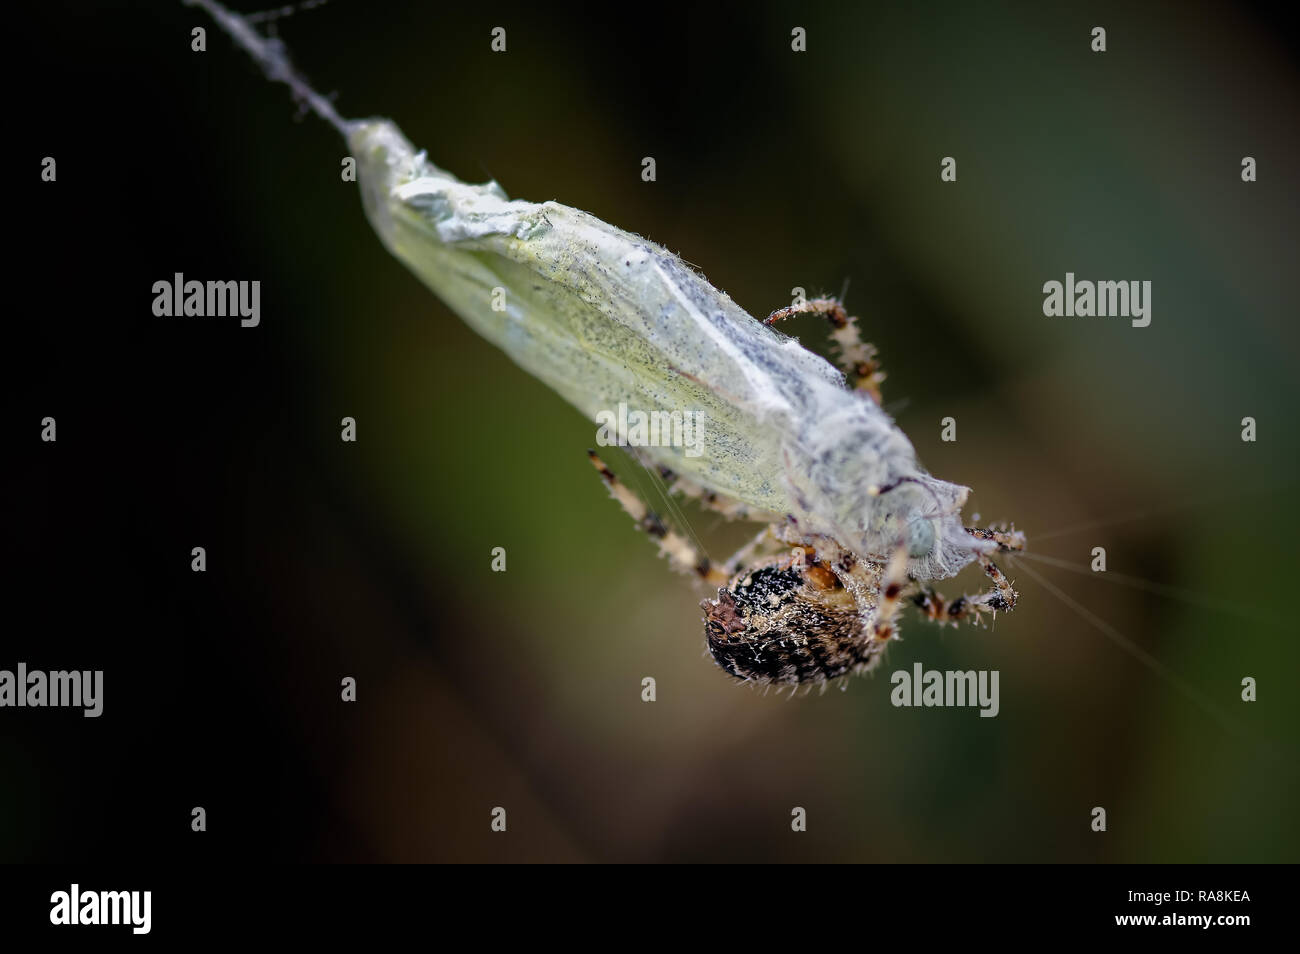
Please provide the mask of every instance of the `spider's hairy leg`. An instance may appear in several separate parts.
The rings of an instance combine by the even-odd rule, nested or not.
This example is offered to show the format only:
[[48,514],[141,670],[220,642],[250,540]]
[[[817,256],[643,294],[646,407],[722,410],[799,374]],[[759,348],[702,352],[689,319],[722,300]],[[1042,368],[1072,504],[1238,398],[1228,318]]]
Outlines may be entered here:
[[811,313],[824,315],[832,326],[831,338],[836,346],[841,367],[856,379],[855,389],[866,392],[878,405],[882,400],[880,386],[886,377],[878,361],[876,348],[862,339],[857,319],[847,313],[840,301],[835,298],[824,297],[805,301],[802,305],[787,306],[772,313],[763,323],[770,325],[784,318],[801,313]]
[[703,507],[720,514],[730,520],[770,520],[772,515],[759,511],[740,501],[706,489],[668,467],[654,462],[644,453],[633,454],[643,465],[657,473],[664,482],[669,493],[678,493],[685,497],[695,500]]
[[924,585],[913,597],[913,601],[928,618],[941,624],[950,623],[954,625],[966,618],[978,623],[983,610],[1008,611],[1014,608],[1018,595],[1000,569],[988,557],[980,556],[979,561],[987,574],[994,580],[994,589],[973,596],[964,595],[950,602],[930,587]]
[[995,542],[999,552],[1008,553],[1025,551],[1026,539],[1024,533],[1013,529],[1009,530],[972,528],[965,528],[967,533],[979,539]]
[[895,637],[897,630],[897,618],[901,609],[904,592],[910,582],[906,571],[908,559],[906,546],[900,544],[881,577],[879,592],[876,603],[872,637],[879,642],[885,642]]
[[981,600],[984,605],[995,611],[1009,611],[1013,609],[1018,599],[1018,595],[1005,575],[997,565],[985,555],[979,555],[978,560],[985,572],[994,582],[995,588],[980,595],[977,599]]
[[829,569],[853,598],[863,619],[868,640],[883,644],[897,635],[897,619],[902,606],[902,599],[913,583],[907,573],[908,556],[906,545],[900,542],[888,564],[861,559],[830,538],[818,535],[802,537],[792,519],[786,525],[773,529],[778,538],[800,550],[805,548],[814,553],[821,566]]
[[772,525],[767,525],[753,539],[738,550],[722,565],[721,572],[729,579],[746,567],[755,562],[757,554],[766,547],[769,547],[780,541],[773,531]]
[[[1012,585],[1000,568],[986,554],[980,554],[977,559],[985,572],[995,584],[994,590],[967,599],[973,601],[978,601],[979,605],[994,610],[1010,611],[1015,606],[1018,596]],[[995,543],[999,552],[1012,554],[1025,551],[1026,539],[1024,533],[1010,529],[989,529],[967,528],[967,532],[977,538]]]
[[775,539],[788,545],[796,556],[799,566],[819,567],[821,572],[835,578],[852,597],[859,608],[864,612],[877,606],[879,594],[884,587],[883,578],[885,567],[879,563],[859,558],[830,537],[819,535],[805,535],[791,517],[784,522],[771,525],[769,529]]
[[600,457],[592,450],[588,450],[588,457],[613,497],[632,518],[640,529],[659,542],[660,553],[666,555],[674,569],[693,575],[714,586],[724,586],[728,580],[728,574],[719,568],[712,566],[708,558],[679,533],[667,527],[660,517],[646,505],[641,498],[617,478]]

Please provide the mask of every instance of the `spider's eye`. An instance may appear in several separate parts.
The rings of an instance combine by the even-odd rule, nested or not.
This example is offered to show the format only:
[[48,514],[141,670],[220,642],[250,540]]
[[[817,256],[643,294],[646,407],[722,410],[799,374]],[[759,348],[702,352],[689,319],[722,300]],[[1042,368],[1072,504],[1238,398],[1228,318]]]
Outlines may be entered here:
[[918,517],[909,522],[906,533],[906,542],[908,555],[912,558],[922,557],[930,553],[934,546],[936,537],[936,530],[933,520]]

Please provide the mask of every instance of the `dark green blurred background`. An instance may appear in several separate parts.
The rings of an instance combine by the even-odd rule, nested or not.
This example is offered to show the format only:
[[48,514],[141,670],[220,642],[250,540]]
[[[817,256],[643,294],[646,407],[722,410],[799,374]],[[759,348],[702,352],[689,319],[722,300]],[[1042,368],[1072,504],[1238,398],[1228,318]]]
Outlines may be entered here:
[[[466,327],[379,245],[338,165],[346,149],[325,123],[305,119],[199,11],[173,4],[48,5],[24,32],[35,78],[18,108],[24,184],[43,154],[60,158],[58,186],[24,185],[25,269],[33,288],[78,288],[76,309],[55,294],[25,316],[9,356],[21,388],[11,601],[42,620],[7,637],[3,663],[107,668],[104,719],[27,712],[4,715],[0,754],[10,766],[0,847],[6,859],[107,859],[130,843],[146,856],[255,855],[276,860],[1296,861],[1298,846],[1296,575],[1297,51],[1265,8],[1194,4],[981,7],[964,4],[558,7],[332,2],[276,24],[299,65],[347,116],[388,115],[441,166],[472,182],[495,177],[512,197],[565,202],[676,250],[755,316],[789,303],[791,287],[847,295],[889,371],[884,398],[932,473],[975,488],[967,511],[1026,530],[1032,551],[1082,567],[1104,545],[1112,579],[1033,562],[1011,570],[1023,599],[993,630],[940,630],[909,615],[884,668],[840,691],[789,700],[732,685],[704,653],[697,590],[671,573],[604,492],[584,457],[594,427]],[[262,280],[262,327],[154,319],[149,286],[173,274]],[[1041,285],[1069,270],[1080,278],[1152,280],[1153,323],[1043,317]],[[891,707],[889,673],[920,661],[929,669],[999,669],[1002,713]],[[1038,573],[1165,667],[1163,678],[1043,588]],[[750,533],[686,507],[692,526],[717,558]],[[28,439],[51,406],[61,415],[57,455]],[[825,354],[823,328],[803,318],[786,329]],[[188,573],[189,547],[208,542],[211,572]],[[209,839],[188,832],[190,806],[208,808]],[[1178,596],[1116,583],[1116,573],[1180,591]],[[360,680],[356,705],[337,701],[342,676]],[[342,415],[358,419],[358,444],[337,440]],[[508,808],[508,834],[489,832],[489,810]],[[790,52],[791,27],[807,28],[809,53]],[[950,595],[982,585],[974,572],[941,588]],[[491,27],[507,28],[508,53],[489,51]],[[808,833],[790,832],[791,807],[808,809]],[[958,182],[939,182],[941,157],[957,158]],[[208,53],[188,49],[194,25],[208,28]],[[1108,832],[1089,831],[1092,806],[1108,809]],[[1242,677],[1258,679],[1259,702],[1240,702]],[[939,420],[957,418],[958,441],[941,443]],[[1258,159],[1259,182],[1240,182],[1245,155]],[[1256,444],[1239,440],[1245,415],[1260,422]],[[641,157],[656,157],[658,182],[641,182]],[[1105,55],[1088,49],[1096,25],[1109,31]],[[494,546],[507,548],[508,572],[489,571]],[[642,677],[658,680],[658,702],[640,701]]]

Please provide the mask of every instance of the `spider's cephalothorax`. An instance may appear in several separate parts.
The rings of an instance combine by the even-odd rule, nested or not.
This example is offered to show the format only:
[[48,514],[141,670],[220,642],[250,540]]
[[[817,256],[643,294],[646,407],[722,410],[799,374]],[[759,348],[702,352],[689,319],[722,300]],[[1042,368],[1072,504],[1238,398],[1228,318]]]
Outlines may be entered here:
[[742,572],[717,593],[717,598],[703,601],[707,647],[718,665],[733,677],[762,684],[819,683],[873,667],[887,644],[870,636],[858,603],[830,569],[823,564],[793,557],[783,557]]

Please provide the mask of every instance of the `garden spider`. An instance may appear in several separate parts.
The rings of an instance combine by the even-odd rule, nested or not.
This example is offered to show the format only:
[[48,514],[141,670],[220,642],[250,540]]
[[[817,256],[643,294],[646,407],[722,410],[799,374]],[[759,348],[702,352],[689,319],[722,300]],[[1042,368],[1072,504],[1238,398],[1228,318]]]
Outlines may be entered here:
[[[956,626],[962,619],[979,622],[984,611],[1010,611],[1018,598],[1009,580],[984,551],[975,557],[994,584],[990,590],[950,601],[906,574],[908,547],[902,539],[887,560],[865,558],[849,551],[829,536],[804,533],[793,516],[756,512],[742,502],[711,492],[638,454],[645,466],[655,466],[671,492],[677,492],[726,517],[766,522],[760,534],[720,566],[712,563],[685,536],[670,527],[615,475],[593,450],[587,453],[610,492],[641,529],[655,539],[673,567],[717,588],[717,596],[702,601],[707,646],[718,666],[737,679],[762,685],[816,684],[872,669],[890,641],[898,637],[898,617],[903,601],[909,598],[929,620]],[[820,298],[772,313],[767,324],[801,311],[822,314],[830,321],[840,360],[864,397],[879,404],[882,375],[872,346],[861,340],[856,322],[835,298]],[[993,544],[998,553],[1024,549],[1024,534],[1011,530],[966,528],[973,538]]]

